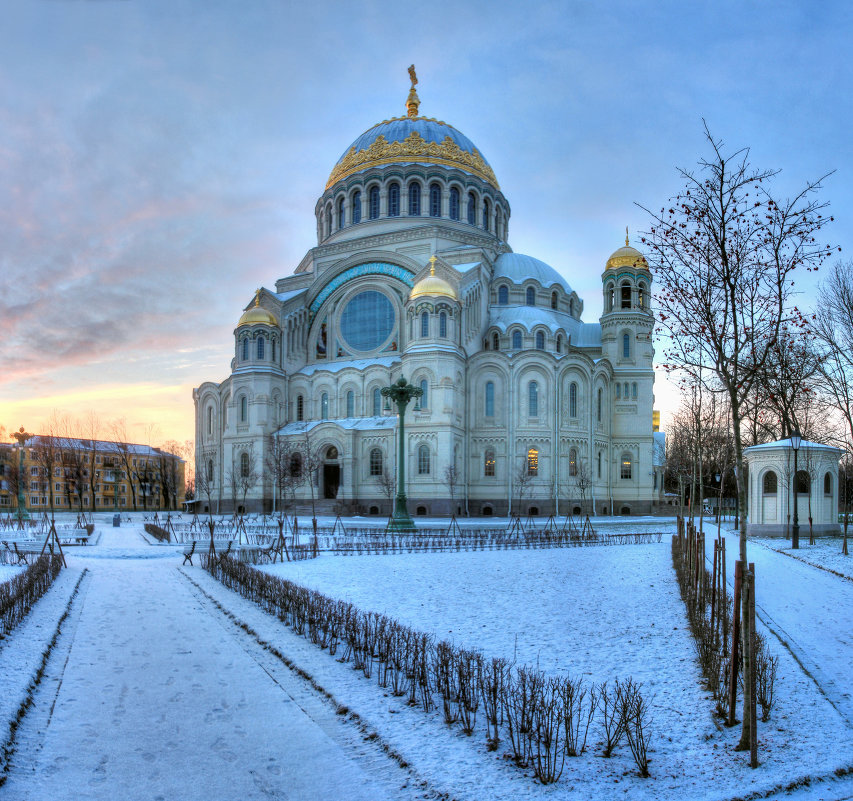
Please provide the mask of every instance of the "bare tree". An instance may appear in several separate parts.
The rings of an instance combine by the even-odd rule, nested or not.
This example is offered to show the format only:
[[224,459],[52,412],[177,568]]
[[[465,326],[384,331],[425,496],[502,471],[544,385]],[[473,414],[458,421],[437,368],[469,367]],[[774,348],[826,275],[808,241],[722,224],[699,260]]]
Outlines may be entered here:
[[216,478],[215,471],[217,452],[215,448],[210,447],[196,452],[196,463],[194,472],[196,488],[199,498],[203,497],[207,499],[208,514],[211,522],[214,508],[213,499],[213,493],[216,487]]
[[[526,455],[522,457],[522,463],[515,472],[513,477],[515,489],[514,495],[517,497],[519,506],[519,515],[524,506],[524,501],[532,496],[534,482],[536,475],[528,461],[528,457]],[[512,508],[510,508],[510,515],[512,515]]]
[[374,476],[374,481],[382,495],[389,501],[389,510],[393,508],[393,502],[396,492],[396,478],[390,472],[383,460],[383,465],[382,472],[378,475]]
[[61,461],[61,439],[59,435],[60,426],[58,414],[55,410],[44,427],[44,432],[34,442],[31,448],[35,462],[38,466],[43,490],[46,486],[51,514],[55,514],[54,489],[54,471]]
[[137,495],[137,486],[133,479],[134,473],[134,468],[133,464],[134,454],[130,445],[127,430],[127,424],[125,418],[120,418],[111,422],[109,426],[109,435],[112,443],[115,456],[120,463],[125,476],[129,479],[128,482],[130,486],[132,506],[134,511],[138,510]]
[[458,467],[454,464],[448,464],[443,471],[443,477],[451,499],[451,515],[455,515],[456,511],[456,493],[459,483],[460,477]]
[[85,416],[81,425],[81,431],[85,438],[80,444],[86,448],[86,465],[84,469],[84,475],[87,479],[90,499],[90,507],[93,512],[96,508],[96,490],[98,474],[98,461],[101,445],[99,439],[102,433],[102,425],[100,419],[95,411],[91,410]]
[[241,452],[239,465],[235,465],[233,472],[236,477],[236,486],[242,498],[242,503],[243,515],[246,511],[246,499],[249,492],[258,484],[259,478],[259,474],[257,468],[257,461],[252,444],[246,449]]

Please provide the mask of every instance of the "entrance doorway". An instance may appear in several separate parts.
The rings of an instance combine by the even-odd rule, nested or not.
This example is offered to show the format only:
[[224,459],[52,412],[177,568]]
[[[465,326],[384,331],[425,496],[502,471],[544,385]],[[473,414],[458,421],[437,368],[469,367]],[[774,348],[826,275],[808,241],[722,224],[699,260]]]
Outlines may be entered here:
[[327,450],[325,456],[325,462],[323,466],[323,477],[324,499],[336,499],[341,481],[341,466],[337,463],[338,457],[338,451],[336,447],[330,446]]

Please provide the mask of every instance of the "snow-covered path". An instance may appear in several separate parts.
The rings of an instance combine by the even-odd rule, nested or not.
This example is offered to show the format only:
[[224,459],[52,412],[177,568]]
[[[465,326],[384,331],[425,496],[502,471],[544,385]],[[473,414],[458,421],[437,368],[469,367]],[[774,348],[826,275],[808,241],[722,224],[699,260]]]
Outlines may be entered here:
[[346,799],[419,798],[414,789],[402,788],[411,776],[367,743],[357,747],[360,736],[286,666],[266,664],[248,638],[206,602],[180,568],[179,550],[145,545],[136,526],[105,531],[98,547],[74,550],[68,566],[89,568],[31,710],[21,728],[7,783],[0,791],[1,799],[267,799],[328,799],[332,788],[346,788]]
[[[853,583],[827,572],[786,556],[750,540],[747,547],[749,561],[755,564],[757,593],[756,614],[793,655],[853,730]],[[734,562],[738,554],[738,536],[729,531],[726,535],[727,571],[729,582],[733,582]],[[713,538],[716,534],[709,527],[706,531],[706,547],[709,558],[713,558]]]

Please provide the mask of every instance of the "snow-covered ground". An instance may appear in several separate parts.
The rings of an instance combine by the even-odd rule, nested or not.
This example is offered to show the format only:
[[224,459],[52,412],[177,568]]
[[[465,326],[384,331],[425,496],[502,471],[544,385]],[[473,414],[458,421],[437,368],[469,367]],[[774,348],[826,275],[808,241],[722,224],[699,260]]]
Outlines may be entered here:
[[848,555],[842,554],[842,541],[841,537],[825,538],[816,538],[815,544],[809,544],[807,535],[800,540],[800,545],[798,549],[792,549],[789,540],[777,538],[759,539],[755,540],[758,544],[797,559],[807,564],[833,571],[853,580],[853,530],[848,540]]
[[0,582],[6,582],[23,571],[23,567],[16,566],[12,565],[0,564]]
[[556,673],[571,673],[595,682],[630,675],[642,682],[653,704],[652,780],[639,779],[625,744],[609,760],[601,758],[598,731],[591,732],[588,754],[569,760],[558,784],[544,788],[498,753],[487,753],[482,730],[469,738],[442,723],[439,715],[411,708],[289,629],[200,570],[181,566],[180,549],[149,546],[142,535],[141,515],[113,530],[110,515],[98,521],[100,544],[68,550],[69,569],[0,650],[0,713],[8,721],[20,704],[26,677],[33,675],[78,579],[83,578],[30,709],[18,731],[2,799],[91,798],[129,799],[184,798],[410,799],[444,797],[470,801],[498,799],[712,799],[789,796],[778,789],[809,775],[812,787],[796,790],[793,798],[839,798],[853,796],[853,780],[831,781],[832,770],[853,766],[853,726],[851,722],[853,583],[752,543],[749,550],[758,575],[759,615],[780,638],[768,637],[780,658],[778,703],[770,723],[759,726],[761,767],[750,771],[745,755],[732,752],[739,731],[717,728],[711,713],[712,702],[702,685],[670,561],[668,539],[657,545],[332,557],[274,567],[273,571],[447,639]]

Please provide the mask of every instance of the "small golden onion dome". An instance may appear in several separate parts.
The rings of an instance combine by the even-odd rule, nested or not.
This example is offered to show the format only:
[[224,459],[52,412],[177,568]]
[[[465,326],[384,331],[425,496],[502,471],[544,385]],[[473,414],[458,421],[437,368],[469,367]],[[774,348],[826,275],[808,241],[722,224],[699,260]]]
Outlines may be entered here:
[[449,283],[443,279],[435,275],[435,256],[430,257],[430,275],[420,280],[412,289],[409,297],[412,299],[423,296],[441,296],[448,297],[455,301],[458,299],[457,293]]
[[260,306],[260,289],[256,290],[254,305],[244,312],[238,323],[238,327],[246,325],[263,324],[273,326],[277,326],[278,324],[273,314]]
[[644,256],[636,249],[629,245],[628,231],[626,227],[626,233],[625,246],[621,247],[614,252],[609,258],[606,265],[606,270],[617,269],[623,267],[634,267],[648,270],[648,264]]

